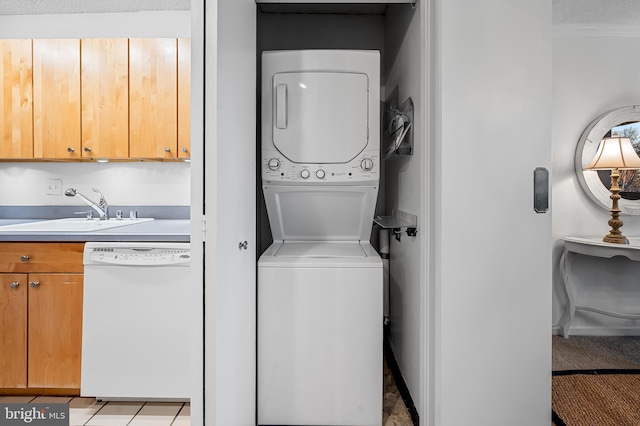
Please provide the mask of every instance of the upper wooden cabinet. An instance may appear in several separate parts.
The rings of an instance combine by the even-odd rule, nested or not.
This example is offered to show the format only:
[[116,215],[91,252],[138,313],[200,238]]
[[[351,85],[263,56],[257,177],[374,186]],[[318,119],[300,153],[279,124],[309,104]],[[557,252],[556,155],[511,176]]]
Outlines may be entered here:
[[129,39],[129,85],[130,101],[129,114],[130,156],[136,158],[177,158],[177,39]]
[[0,85],[0,112],[0,158],[10,159],[33,158],[33,134],[32,75],[33,70],[32,61],[32,40],[8,40],[0,40],[0,77],[3,81]]
[[191,87],[191,48],[190,39],[178,39],[178,158],[191,158],[190,145],[190,109]]
[[190,158],[190,90],[191,56],[190,39],[120,39],[62,39],[0,40],[0,138],[0,160],[17,159],[77,160],[86,159],[150,159],[173,160]]
[[128,39],[81,39],[81,86],[82,112],[81,116],[82,132],[82,158],[109,158],[116,159],[129,158],[129,121],[128,111],[129,103],[128,82]]
[[80,124],[81,120],[80,97],[80,39],[34,39],[33,44],[33,96],[34,158],[69,159],[81,159],[81,145]]

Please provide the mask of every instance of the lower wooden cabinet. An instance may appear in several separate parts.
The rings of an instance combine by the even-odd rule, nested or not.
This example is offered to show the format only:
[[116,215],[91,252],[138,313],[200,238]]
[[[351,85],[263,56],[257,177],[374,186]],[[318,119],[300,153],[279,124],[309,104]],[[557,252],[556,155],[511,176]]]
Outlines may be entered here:
[[27,341],[28,291],[26,274],[0,274],[0,327],[2,339],[0,339],[0,387],[7,388],[24,388],[27,384]]
[[[4,257],[15,253],[18,267],[10,269],[40,269],[38,260],[53,256],[70,259],[70,273],[50,272],[0,273],[0,359],[0,388],[1,393],[12,393],[10,389],[57,389],[64,393],[68,390],[78,390],[80,386],[82,322],[83,273],[77,271],[82,271],[82,243],[54,244],[48,248],[48,243],[0,243],[0,264]],[[20,251],[11,252],[11,244]]]

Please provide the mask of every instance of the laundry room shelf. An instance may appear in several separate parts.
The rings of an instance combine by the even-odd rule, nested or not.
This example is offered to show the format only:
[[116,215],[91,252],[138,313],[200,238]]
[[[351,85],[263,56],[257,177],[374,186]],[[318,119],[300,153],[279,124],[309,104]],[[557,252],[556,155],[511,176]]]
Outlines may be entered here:
[[401,232],[406,232],[408,236],[413,237],[417,236],[417,216],[400,210],[393,210],[391,216],[376,216],[374,219],[374,223],[384,229],[388,229],[392,230],[397,240],[400,241]]

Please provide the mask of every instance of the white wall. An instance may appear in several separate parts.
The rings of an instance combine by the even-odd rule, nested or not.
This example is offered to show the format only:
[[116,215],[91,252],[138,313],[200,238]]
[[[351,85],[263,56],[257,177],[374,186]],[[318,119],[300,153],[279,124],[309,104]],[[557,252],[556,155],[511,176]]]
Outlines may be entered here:
[[438,15],[436,33],[438,50],[433,68],[437,73],[440,91],[433,115],[439,128],[436,137],[436,219],[435,288],[438,299],[436,355],[436,424],[440,426],[480,425],[503,425],[536,426],[549,424],[551,401],[551,212],[539,215],[533,211],[533,170],[537,167],[551,168],[551,3],[537,0],[491,0],[480,2],[473,0],[435,0]]
[[[164,162],[152,163],[46,163],[42,162],[16,163],[0,163],[0,205],[80,205],[79,200],[61,196],[45,195],[44,185],[49,178],[62,179],[64,188],[72,186],[89,196],[93,195],[90,188],[95,187],[101,190],[111,205],[189,205],[190,181],[189,164]],[[77,38],[112,37],[190,37],[191,11],[154,11],[149,12],[61,14],[47,15],[12,15],[0,16],[0,38]]]
[[414,9],[409,5],[389,6],[385,21],[386,81],[386,92],[388,96],[397,86],[399,104],[411,97],[414,104],[414,121],[412,125],[415,143],[413,156],[394,156],[385,161],[385,214],[390,215],[394,209],[416,215],[419,220],[419,232],[415,238],[403,234],[399,243],[394,237],[390,238],[390,308],[390,319],[389,340],[396,359],[420,417],[426,416],[425,396],[421,389],[421,358],[427,355],[421,352],[422,332],[421,310],[426,308],[422,294],[426,286],[423,270],[427,256],[424,248],[429,237],[426,225],[426,212],[422,207],[428,197],[427,186],[423,173],[426,167],[424,160],[427,147],[426,143],[422,86],[425,71],[421,64],[425,43],[422,39],[421,22],[422,5]]
[[[566,311],[566,297],[559,267],[559,260],[563,246],[561,238],[565,236],[603,236],[608,233],[610,213],[591,202],[579,186],[574,169],[575,148],[584,129],[601,114],[616,108],[640,103],[640,80],[638,76],[640,57],[636,54],[640,45],[640,27],[594,27],[556,26],[554,30],[553,49],[553,225],[554,306],[553,324],[563,321]],[[576,256],[573,268],[576,278],[575,283],[583,288],[589,304],[594,304],[602,309],[623,312],[637,312],[640,305],[640,289],[637,285],[637,277],[640,272],[640,264],[623,259],[600,259]],[[571,334],[640,334],[638,321],[624,320],[586,312],[578,312],[572,324]],[[627,236],[640,236],[640,216],[621,216],[624,224],[621,230]]]

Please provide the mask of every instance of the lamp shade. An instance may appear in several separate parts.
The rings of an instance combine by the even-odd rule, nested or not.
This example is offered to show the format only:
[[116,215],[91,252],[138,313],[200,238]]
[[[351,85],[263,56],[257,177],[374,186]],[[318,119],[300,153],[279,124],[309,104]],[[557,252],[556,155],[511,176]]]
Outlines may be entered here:
[[636,153],[628,137],[611,137],[602,139],[592,162],[583,169],[592,169],[596,170],[601,169],[640,169],[640,159]]

